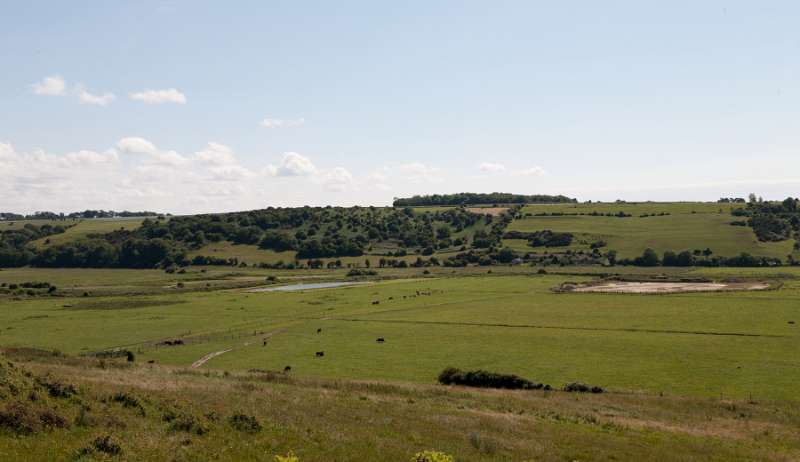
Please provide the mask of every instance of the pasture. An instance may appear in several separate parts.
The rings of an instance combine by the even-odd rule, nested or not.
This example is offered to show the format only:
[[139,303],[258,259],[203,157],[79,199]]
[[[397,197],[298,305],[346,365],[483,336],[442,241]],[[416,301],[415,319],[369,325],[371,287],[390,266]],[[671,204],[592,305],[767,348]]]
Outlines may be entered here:
[[[103,234],[123,229],[126,230],[133,230],[139,227],[144,219],[140,217],[133,217],[129,218],[104,218],[84,219],[75,221],[71,220],[67,220],[63,222],[52,222],[56,224],[62,223],[72,225],[63,233],[54,235],[34,241],[33,245],[40,247],[65,243],[80,239],[92,234]],[[32,223],[37,220],[31,220]]]
[[[202,370],[281,370],[290,365],[294,376],[392,380],[430,384],[445,366],[513,373],[557,386],[576,379],[617,390],[680,395],[796,400],[796,384],[800,377],[800,362],[796,353],[800,347],[800,282],[795,268],[767,269],[682,271],[687,274],[748,276],[784,282],[780,289],[764,291],[654,295],[554,293],[551,289],[565,281],[588,282],[592,275],[534,275],[535,269],[505,267],[488,274],[484,270],[458,271],[442,268],[423,278],[420,269],[385,270],[370,285],[312,291],[253,293],[244,288],[263,284],[266,274],[279,275],[276,283],[341,278],[343,271],[264,272],[251,269],[238,273],[213,271],[169,275],[155,271],[107,270],[96,285],[106,287],[89,297],[0,298],[0,345],[7,347],[37,347],[77,355],[120,347],[135,350],[138,360],[185,367],[212,352],[227,351],[201,365]],[[0,281],[55,278],[55,270],[0,271]],[[91,275],[75,271],[72,287],[86,286]],[[183,346],[164,346],[163,340],[182,339]],[[70,273],[61,271],[60,285],[68,286]],[[131,292],[137,296],[113,296]]]
[[[758,256],[785,258],[793,251],[794,240],[778,242],[759,242],[750,227],[729,225],[738,218],[730,215],[730,209],[738,206],[733,204],[699,203],[663,203],[607,204],[594,204],[528,205],[521,210],[522,218],[515,219],[507,230],[529,232],[543,230],[574,233],[575,239],[570,247],[545,249],[550,251],[579,250],[588,250],[591,243],[602,240],[607,242],[605,249],[617,250],[619,258],[630,258],[638,256],[648,247],[653,249],[660,255],[666,250],[678,251],[710,248],[715,254],[728,257],[745,252]],[[531,248],[522,240],[508,240],[503,243],[521,252],[542,251],[546,248]],[[591,212],[604,213],[624,212],[633,216],[627,217],[591,216]],[[583,213],[588,215],[535,216],[537,213]],[[644,213],[652,216],[641,217]]]

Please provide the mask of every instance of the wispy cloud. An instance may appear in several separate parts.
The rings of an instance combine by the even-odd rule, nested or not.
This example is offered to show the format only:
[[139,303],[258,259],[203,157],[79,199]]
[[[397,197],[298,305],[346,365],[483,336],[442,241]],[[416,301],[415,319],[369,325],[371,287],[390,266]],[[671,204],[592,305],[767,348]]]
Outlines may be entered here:
[[272,118],[266,118],[261,122],[261,126],[272,129],[279,128],[284,128],[301,126],[305,124],[305,119],[303,118],[290,119]]
[[498,163],[484,162],[479,165],[479,170],[489,173],[496,173],[505,171],[506,169],[505,165]]
[[80,86],[76,88],[76,93],[78,97],[79,102],[82,104],[105,106],[109,104],[115,100],[115,95],[111,93],[104,93],[101,95],[96,95],[88,92],[84,87]]
[[149,89],[139,92],[129,94],[130,99],[143,102],[147,104],[161,104],[165,103],[186,104],[187,100],[186,96],[181,92],[174,88],[157,90]]
[[40,82],[31,84],[30,87],[34,94],[45,96],[61,96],[65,95],[66,83],[64,79],[57,75],[46,77]]

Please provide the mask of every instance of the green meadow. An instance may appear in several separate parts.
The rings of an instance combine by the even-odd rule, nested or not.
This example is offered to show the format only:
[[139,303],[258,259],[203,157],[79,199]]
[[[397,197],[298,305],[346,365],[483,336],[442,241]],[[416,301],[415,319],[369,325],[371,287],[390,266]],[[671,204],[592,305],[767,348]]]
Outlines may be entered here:
[[[48,222],[51,224],[60,224],[64,226],[70,225],[64,233],[53,235],[33,242],[35,246],[42,247],[48,245],[55,245],[64,243],[87,237],[92,234],[103,234],[119,230],[133,230],[139,227],[144,219],[139,217],[134,217],[130,218],[104,218],[84,219],[76,221],[70,220]],[[39,220],[31,220],[27,222],[36,224]]]
[[[424,277],[419,270],[395,271],[367,285],[293,292],[252,292],[251,286],[263,286],[265,273],[252,271],[245,273],[201,273],[166,275],[145,271],[126,283],[144,293],[149,286],[155,295],[32,298],[0,301],[1,346],[55,349],[74,356],[116,348],[132,349],[140,360],[187,367],[209,353],[230,350],[201,365],[203,369],[238,370],[281,370],[288,365],[297,376],[392,380],[432,384],[443,367],[480,368],[517,374],[558,386],[576,380],[599,384],[614,390],[634,390],[681,395],[795,399],[800,372],[800,331],[791,321],[800,321],[800,284],[795,273],[749,270],[748,276],[772,279],[777,291],[653,295],[565,294],[551,291],[562,282],[590,280],[591,275],[538,275],[520,270],[487,274],[442,272]],[[215,290],[205,281],[225,281],[238,283]],[[298,280],[308,282],[327,279],[322,271]],[[165,346],[159,343],[171,339],[182,339],[185,345]],[[297,282],[285,273],[274,285]],[[119,275],[118,282],[138,272]],[[726,270],[709,275],[731,274]]]
[[[746,252],[756,256],[777,257],[783,259],[793,251],[794,239],[778,242],[759,242],[750,227],[730,225],[738,219],[730,214],[730,208],[740,207],[735,204],[697,203],[651,203],[621,204],[606,203],[594,204],[528,205],[521,210],[522,217],[514,220],[507,230],[528,232],[542,230],[574,233],[576,238],[569,250],[587,250],[592,242],[603,240],[607,243],[607,249],[616,250],[620,258],[630,258],[640,255],[648,246],[660,254],[667,250],[678,251],[710,248],[716,255],[733,256]],[[528,247],[524,240],[507,240],[505,244],[519,251],[545,250]],[[593,211],[599,214],[623,212],[632,216],[626,217],[592,216]],[[541,213],[577,213],[582,215],[535,216]],[[568,248],[550,248],[549,251],[562,251]]]

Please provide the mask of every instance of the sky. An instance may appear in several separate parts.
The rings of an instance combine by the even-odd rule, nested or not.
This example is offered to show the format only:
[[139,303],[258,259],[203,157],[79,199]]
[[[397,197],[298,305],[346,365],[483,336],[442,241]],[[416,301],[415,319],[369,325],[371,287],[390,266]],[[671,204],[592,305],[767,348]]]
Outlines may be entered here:
[[279,206],[326,205],[389,205],[393,198],[417,194],[500,191],[527,194],[564,194],[583,200],[710,200],[753,193],[776,199],[799,195],[800,175],[800,2],[786,1],[434,1],[193,1],[135,2],[0,1],[0,211],[149,210],[174,213],[220,212]]

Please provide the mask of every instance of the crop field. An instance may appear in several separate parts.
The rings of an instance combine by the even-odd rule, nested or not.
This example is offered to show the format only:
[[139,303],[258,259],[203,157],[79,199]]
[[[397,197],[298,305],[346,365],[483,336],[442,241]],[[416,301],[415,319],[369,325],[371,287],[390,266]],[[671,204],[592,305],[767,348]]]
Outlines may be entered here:
[[[591,281],[592,275],[539,275],[511,269],[489,275],[475,272],[452,273],[443,268],[426,278],[417,270],[391,272],[365,286],[292,292],[251,292],[248,287],[264,283],[264,272],[231,273],[215,272],[165,275],[152,271],[97,274],[98,286],[106,285],[107,294],[115,283],[137,287],[138,296],[41,297],[0,300],[0,346],[55,349],[73,356],[121,347],[135,351],[139,360],[187,367],[210,353],[223,352],[198,367],[213,370],[282,370],[289,365],[294,376],[392,380],[430,384],[444,367],[479,368],[517,374],[557,386],[576,380],[602,385],[612,390],[731,398],[796,399],[796,384],[800,378],[800,330],[800,283],[797,272],[783,267],[783,273],[750,269],[735,274],[773,281],[774,291],[650,295],[553,293],[552,289],[565,281]],[[306,280],[340,278],[342,272],[285,272],[279,274],[278,284],[298,282],[291,274],[303,274]],[[12,271],[0,271],[0,281],[22,278],[57,281],[55,275],[28,269],[24,276]],[[163,340],[182,339],[182,346],[165,346]],[[220,281],[241,283],[242,287],[215,285]],[[58,283],[68,286],[68,272]],[[92,274],[74,274],[75,278],[92,278]],[[71,284],[82,287],[88,283],[84,279]],[[184,290],[175,289],[175,283],[184,282]]]
[[[639,255],[648,247],[661,254],[666,250],[678,251],[710,248],[716,255],[734,256],[746,251],[752,255],[783,258],[793,252],[793,240],[778,242],[759,242],[750,227],[729,225],[737,218],[728,213],[733,204],[699,203],[644,203],[640,204],[578,204],[525,206],[522,211],[523,218],[514,220],[509,227],[509,231],[522,231],[527,232],[543,230],[574,233],[576,238],[570,247],[546,249],[552,251],[589,249],[589,244],[601,240],[606,241],[608,249],[616,250],[620,258],[631,258]],[[616,217],[583,215],[573,216],[536,216],[537,213],[607,213],[624,212],[632,217]],[[545,250],[528,247],[526,242],[521,240],[507,240],[505,244],[519,251]],[[655,214],[668,213],[668,215],[640,217],[641,214]]]

